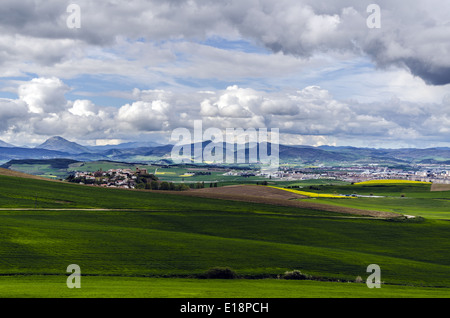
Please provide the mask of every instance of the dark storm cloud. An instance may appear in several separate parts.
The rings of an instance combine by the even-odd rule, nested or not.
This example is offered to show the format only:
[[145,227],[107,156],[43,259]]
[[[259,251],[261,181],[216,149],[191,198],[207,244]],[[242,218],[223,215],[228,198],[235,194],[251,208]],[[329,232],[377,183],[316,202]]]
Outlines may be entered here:
[[450,66],[436,65],[431,64],[426,61],[411,58],[409,59],[405,59],[404,62],[411,72],[413,74],[423,79],[427,83],[433,85],[445,85],[450,83]]

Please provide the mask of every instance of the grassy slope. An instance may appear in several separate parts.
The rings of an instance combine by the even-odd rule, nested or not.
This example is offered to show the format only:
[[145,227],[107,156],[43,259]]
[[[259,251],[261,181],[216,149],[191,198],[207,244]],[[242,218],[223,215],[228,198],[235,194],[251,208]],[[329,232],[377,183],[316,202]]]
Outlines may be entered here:
[[0,176],[6,176],[23,178],[30,179],[43,180],[47,180],[49,179],[45,178],[28,174],[22,172],[10,170],[8,169],[0,168]]
[[367,264],[377,263],[383,268],[383,277],[386,282],[422,285],[450,285],[448,250],[450,246],[448,224],[431,221],[420,224],[393,223],[382,221],[316,219],[267,215],[244,215],[240,213],[196,212],[68,212],[18,212],[1,212],[2,224],[0,228],[3,237],[0,248],[0,273],[57,274],[69,264],[76,263],[84,268],[84,273],[124,275],[160,275],[199,274],[214,266],[230,266],[241,274],[255,275],[262,274],[282,274],[285,270],[300,269],[317,276],[334,277],[352,280],[358,275],[364,276]]
[[63,274],[67,265],[74,263],[81,265],[83,273],[103,275],[123,275],[127,276],[197,274],[213,266],[230,266],[240,274],[253,275],[281,274],[286,270],[299,269],[312,275],[353,280],[357,276],[367,277],[365,270],[368,264],[376,263],[382,267],[382,280],[388,283],[450,287],[450,226],[448,222],[432,220],[416,223],[403,223],[372,220],[326,218],[330,213],[248,203],[202,199],[155,193],[106,189],[7,177],[0,177],[0,208],[33,207],[37,197],[38,207],[55,208],[89,207],[94,208],[123,208],[131,211],[0,211],[0,273]]

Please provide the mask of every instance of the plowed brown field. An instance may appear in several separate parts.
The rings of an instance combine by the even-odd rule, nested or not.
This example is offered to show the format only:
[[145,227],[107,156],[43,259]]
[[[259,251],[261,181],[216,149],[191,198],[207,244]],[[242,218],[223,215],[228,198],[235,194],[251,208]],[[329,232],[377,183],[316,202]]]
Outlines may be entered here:
[[431,187],[431,191],[450,191],[450,184],[437,184],[433,183]]

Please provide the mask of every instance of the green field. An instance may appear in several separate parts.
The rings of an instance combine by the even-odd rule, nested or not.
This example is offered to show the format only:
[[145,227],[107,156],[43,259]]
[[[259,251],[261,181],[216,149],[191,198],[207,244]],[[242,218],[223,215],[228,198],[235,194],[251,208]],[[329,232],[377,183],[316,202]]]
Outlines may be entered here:
[[430,192],[431,185],[423,184],[402,184],[378,185],[358,185],[336,186],[319,186],[320,190],[312,189],[306,190],[317,193],[329,193],[370,195],[383,197],[361,197],[350,200],[317,199],[315,202],[323,203],[340,206],[352,207],[362,209],[392,212],[434,219],[450,220],[450,191],[442,191]]
[[[352,218],[346,214],[260,204],[180,196],[161,192],[108,189],[55,182],[0,176],[0,274],[9,276],[0,277],[0,297],[44,297],[51,296],[72,297],[71,291],[56,289],[47,292],[45,286],[60,283],[57,277],[64,277],[68,264],[78,264],[83,272],[81,297],[107,297],[116,287],[118,295],[125,297],[136,295],[147,297],[184,297],[175,286],[186,286],[192,297],[260,297],[265,289],[267,297],[290,297],[294,295],[316,295],[320,297],[370,297],[374,295],[364,284],[330,283],[313,281],[303,282],[258,278],[277,277],[287,271],[297,269],[318,279],[354,281],[357,276],[367,278],[366,268],[370,264],[377,264],[381,266],[383,286],[377,297],[450,296],[450,222],[431,219],[417,219],[403,222],[365,218]],[[242,278],[254,278],[225,281],[217,280],[187,279],[203,275],[210,267],[229,266]]]
[[67,276],[9,276],[0,278],[0,296],[11,298],[87,298],[91,297],[100,298],[227,298],[245,298],[250,295],[254,298],[266,299],[271,298],[370,298],[448,298],[448,290],[443,288],[421,288],[406,286],[384,285],[378,289],[370,289],[364,284],[305,281],[293,281],[273,279],[249,280],[216,280],[171,278],[116,277],[82,276],[81,289],[68,289],[66,283]]
[[306,187],[313,185],[334,185],[332,186],[340,185],[340,186],[344,185],[348,185],[351,183],[344,181],[332,179],[306,179],[308,180],[290,181],[270,181],[273,182],[278,186],[282,187],[293,186],[298,186],[303,188]]
[[9,169],[29,174],[41,176],[53,179],[65,178],[67,174],[66,170],[55,169],[49,165],[41,164],[32,164],[28,165],[26,164],[22,164],[20,165],[10,165]]

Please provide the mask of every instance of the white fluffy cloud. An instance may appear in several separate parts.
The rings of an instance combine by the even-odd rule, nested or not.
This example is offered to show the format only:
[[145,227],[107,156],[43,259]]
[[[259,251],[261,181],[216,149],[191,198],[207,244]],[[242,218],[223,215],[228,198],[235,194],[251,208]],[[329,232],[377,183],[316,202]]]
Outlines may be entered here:
[[36,78],[19,86],[18,93],[20,100],[26,102],[29,108],[30,112],[39,114],[46,113],[56,113],[66,108],[67,104],[64,94],[68,92],[68,88],[59,78]]
[[70,139],[94,144],[96,140],[133,138],[133,136],[152,133],[162,133],[169,138],[171,130],[181,127],[192,128],[195,120],[202,120],[204,129],[215,126],[220,129],[233,128],[279,128],[285,142],[304,142],[316,145],[358,138],[372,144],[388,141],[400,144],[407,144],[412,135],[417,141],[444,142],[447,138],[450,119],[450,111],[448,98],[439,103],[416,103],[393,98],[381,102],[361,103],[353,101],[339,101],[328,91],[318,86],[309,86],[297,91],[271,92],[240,87],[235,85],[221,91],[213,92],[193,92],[186,94],[163,90],[143,90],[135,89],[132,94],[137,101],[115,108],[95,105],[91,100],[67,101],[64,94],[69,88],[58,78],[36,78],[19,86],[19,99],[0,99],[0,130],[9,137],[8,141],[13,142],[11,135],[14,131],[22,140],[27,133],[30,141],[39,136],[41,140],[53,135],[65,136]]
[[84,116],[91,117],[96,115],[97,113],[97,108],[92,101],[88,100],[76,100],[73,104],[71,108],[69,110],[70,113],[76,116]]
[[169,105],[165,102],[157,100],[150,103],[150,102],[139,101],[132,104],[128,104],[121,107],[118,112],[117,119],[119,126],[136,131],[156,131],[164,129],[168,118],[167,114],[169,111]]
[[226,89],[226,92],[221,95],[217,98],[204,100],[201,104],[201,114],[210,117],[215,116],[233,118],[252,118],[255,114],[254,110],[262,103],[262,97],[253,90],[240,88],[237,86],[231,86]]
[[[296,139],[312,144],[320,144],[327,140],[333,140],[333,144],[337,139],[348,140],[357,138],[367,143],[381,145],[388,140],[391,144],[406,145],[411,137],[421,139],[431,139],[437,142],[443,142],[446,137],[444,133],[448,124],[450,109],[443,104],[417,103],[403,101],[396,98],[374,103],[360,103],[352,101],[338,101],[326,90],[316,86],[310,86],[298,91],[289,93],[270,93],[248,89],[242,89],[235,86],[227,89],[217,96],[204,100],[201,104],[201,108],[204,122],[210,125],[221,128],[230,127],[256,128],[260,127],[279,128],[281,133],[286,135],[286,141],[291,142],[297,138],[291,136],[300,136]],[[231,114],[221,113],[219,106],[223,109],[233,107],[236,111]],[[241,111],[246,110],[250,115]],[[256,101],[253,105],[250,101]]]

